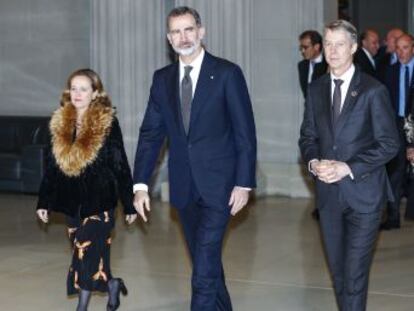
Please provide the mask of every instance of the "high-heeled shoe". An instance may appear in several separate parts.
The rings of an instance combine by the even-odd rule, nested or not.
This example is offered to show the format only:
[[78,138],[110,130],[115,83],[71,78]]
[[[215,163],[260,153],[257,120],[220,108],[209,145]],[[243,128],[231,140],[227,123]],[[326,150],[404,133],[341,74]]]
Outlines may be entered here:
[[[109,293],[109,299],[107,305],[107,311],[114,311],[118,309],[120,305],[120,294],[121,292],[124,296],[128,294],[128,291],[125,285],[123,280],[120,278],[114,278],[109,281],[110,283],[111,281],[111,285],[108,284]],[[110,297],[116,297],[112,303],[110,301]],[[116,291],[114,295],[114,292],[111,291]]]

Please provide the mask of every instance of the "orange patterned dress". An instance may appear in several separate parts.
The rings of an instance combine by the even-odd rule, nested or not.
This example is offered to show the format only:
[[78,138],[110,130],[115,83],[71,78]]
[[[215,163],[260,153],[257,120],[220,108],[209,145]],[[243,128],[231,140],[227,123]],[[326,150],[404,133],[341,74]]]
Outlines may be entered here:
[[68,229],[69,237],[73,247],[73,256],[67,279],[67,295],[77,294],[80,289],[92,291],[108,292],[107,283],[112,277],[110,269],[110,256],[111,232],[114,226],[114,218],[113,211],[108,211],[95,215],[83,219],[67,217]]

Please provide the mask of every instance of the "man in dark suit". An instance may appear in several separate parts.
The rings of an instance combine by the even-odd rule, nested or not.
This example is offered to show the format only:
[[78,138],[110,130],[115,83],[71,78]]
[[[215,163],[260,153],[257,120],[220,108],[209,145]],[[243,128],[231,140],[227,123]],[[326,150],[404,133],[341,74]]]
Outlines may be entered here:
[[387,167],[395,199],[393,202],[389,202],[387,206],[387,220],[382,224],[381,228],[385,230],[397,229],[400,228],[400,202],[407,182],[408,174],[408,161],[406,157],[407,146],[407,142],[404,130],[405,119],[411,111],[412,103],[414,99],[414,81],[413,77],[414,63],[414,40],[411,35],[405,34],[396,39],[396,50],[398,62],[388,68],[385,79],[385,83],[390,92],[393,110],[393,116],[396,120],[400,141],[400,148],[398,154],[388,163]]
[[317,31],[313,30],[305,30],[299,37],[299,49],[303,56],[303,60],[298,63],[298,67],[299,79],[300,84],[304,97],[306,97],[307,88],[309,83],[315,80],[327,72],[327,64],[323,56],[322,49],[322,37]]
[[325,29],[324,40],[324,50],[331,72],[310,85],[299,142],[302,155],[316,181],[316,200],[320,216],[320,225],[339,310],[344,311],[365,311],[368,286],[368,276],[381,217],[381,211],[386,199],[393,197],[384,165],[396,154],[398,147],[398,136],[386,88],[375,79],[361,71],[353,65],[353,55],[357,48],[357,33],[355,27],[348,22],[341,20],[328,24]]
[[375,59],[379,49],[379,37],[377,32],[371,29],[368,29],[361,34],[360,41],[360,46],[357,50],[354,56],[354,63],[358,65],[362,71],[378,79],[377,66]]
[[134,205],[140,215],[146,220],[145,211],[149,211],[149,197],[147,191],[147,186],[156,162],[163,141],[167,136],[169,144],[169,172],[170,202],[177,208],[193,264],[191,311],[232,310],[230,298],[226,288],[222,263],[222,243],[230,215],[234,215],[246,205],[250,190],[255,187],[256,147],[255,127],[252,108],[246,83],[241,70],[238,66],[226,60],[218,58],[205,51],[201,43],[205,30],[202,26],[199,14],[193,9],[186,7],[180,7],[172,10],[168,16],[168,32],[167,37],[172,47],[179,56],[179,61],[156,71],[154,75],[147,109],[141,126],[135,161],[134,176]]
[[[322,37],[317,31],[313,30],[305,30],[299,37],[299,49],[303,56],[303,60],[298,63],[298,68],[299,80],[301,88],[304,98],[306,98],[307,89],[309,84],[323,75],[327,73],[328,67],[322,52],[323,50]],[[319,219],[318,211],[315,207],[311,214],[314,219]]]
[[380,48],[376,56],[377,72],[378,78],[379,76],[380,81],[385,82],[385,75],[388,67],[395,64],[398,60],[396,53],[396,40],[405,33],[401,29],[397,28],[391,28],[387,33],[386,37],[384,41],[385,45]]

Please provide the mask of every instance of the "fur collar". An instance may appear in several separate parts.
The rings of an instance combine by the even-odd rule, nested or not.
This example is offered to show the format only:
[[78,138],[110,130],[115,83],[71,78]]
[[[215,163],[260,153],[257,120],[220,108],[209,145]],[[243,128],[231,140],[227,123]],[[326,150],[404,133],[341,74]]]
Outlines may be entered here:
[[76,117],[76,110],[72,104],[68,104],[56,110],[53,114],[50,123],[50,127],[52,138],[52,151],[56,160],[57,164],[64,174],[73,177],[79,176],[85,168],[95,160],[99,151],[103,145],[104,141],[110,130],[111,125],[114,118],[114,111],[112,107],[90,106],[83,117],[82,125],[74,140],[73,139],[75,129]]

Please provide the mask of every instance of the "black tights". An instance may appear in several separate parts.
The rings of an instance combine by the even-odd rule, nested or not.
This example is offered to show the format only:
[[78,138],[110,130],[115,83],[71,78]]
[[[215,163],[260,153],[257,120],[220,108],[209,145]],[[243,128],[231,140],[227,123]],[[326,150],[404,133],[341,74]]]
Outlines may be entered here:
[[108,282],[108,304],[113,305],[111,306],[116,306],[118,302],[119,298],[119,290],[120,284],[118,280],[114,278],[109,281]]
[[83,290],[81,289],[79,293],[79,298],[78,305],[76,309],[76,311],[87,311],[89,302],[91,295],[91,291]]

